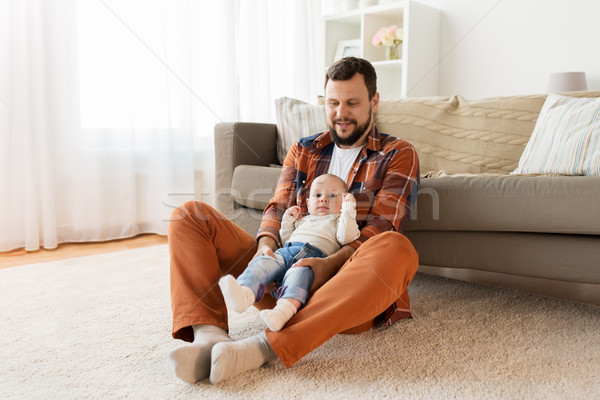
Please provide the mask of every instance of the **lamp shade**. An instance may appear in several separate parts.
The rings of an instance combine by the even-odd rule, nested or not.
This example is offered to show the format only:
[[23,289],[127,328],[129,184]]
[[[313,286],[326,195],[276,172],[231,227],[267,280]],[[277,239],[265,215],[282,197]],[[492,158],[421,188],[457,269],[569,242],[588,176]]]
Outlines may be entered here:
[[587,90],[586,76],[585,72],[561,72],[550,74],[548,88],[548,93],[568,92],[581,91]]

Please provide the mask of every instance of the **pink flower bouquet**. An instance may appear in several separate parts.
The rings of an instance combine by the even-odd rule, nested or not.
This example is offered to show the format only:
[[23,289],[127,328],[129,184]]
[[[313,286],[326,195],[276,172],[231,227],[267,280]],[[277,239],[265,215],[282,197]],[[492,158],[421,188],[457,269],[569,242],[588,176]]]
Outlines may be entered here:
[[398,47],[403,41],[403,30],[396,25],[392,25],[392,26],[380,28],[377,33],[373,36],[372,40],[372,44],[377,47],[379,47],[383,45],[386,46],[386,58],[389,60],[396,60],[400,58]]
[[383,45],[388,47],[392,46],[396,46],[403,42],[403,30],[396,25],[392,25],[392,26],[380,28],[377,33],[373,36],[372,40],[372,44],[377,47]]

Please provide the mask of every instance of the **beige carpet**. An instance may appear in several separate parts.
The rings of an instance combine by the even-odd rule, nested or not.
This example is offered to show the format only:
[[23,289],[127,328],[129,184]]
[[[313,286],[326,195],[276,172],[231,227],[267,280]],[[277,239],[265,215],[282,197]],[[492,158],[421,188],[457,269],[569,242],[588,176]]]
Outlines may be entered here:
[[[203,398],[252,399],[259,398],[374,399],[600,399],[600,308],[418,274],[410,288],[416,318],[398,323],[391,329],[380,327],[361,335],[338,335],[288,370],[278,361],[215,386],[207,382],[191,385],[178,381],[172,373],[165,354],[178,343],[170,338],[170,313],[168,275],[168,247],[158,246],[0,270],[0,399],[180,399]],[[249,312],[231,321],[231,336],[242,338],[262,331],[257,312]]]

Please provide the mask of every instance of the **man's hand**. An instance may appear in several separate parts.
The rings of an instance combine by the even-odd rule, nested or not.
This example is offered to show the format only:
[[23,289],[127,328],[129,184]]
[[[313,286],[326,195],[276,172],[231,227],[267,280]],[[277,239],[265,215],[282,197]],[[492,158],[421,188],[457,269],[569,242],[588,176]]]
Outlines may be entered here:
[[302,258],[291,267],[310,267],[314,275],[313,283],[310,289],[310,296],[336,274],[339,269],[344,263],[354,252],[354,248],[350,246],[343,246],[339,251],[325,258]]
[[264,255],[271,256],[269,257],[275,258],[274,254],[274,250],[278,249],[275,240],[267,236],[263,236],[259,239],[258,244],[257,251],[254,256],[253,259],[259,256]]

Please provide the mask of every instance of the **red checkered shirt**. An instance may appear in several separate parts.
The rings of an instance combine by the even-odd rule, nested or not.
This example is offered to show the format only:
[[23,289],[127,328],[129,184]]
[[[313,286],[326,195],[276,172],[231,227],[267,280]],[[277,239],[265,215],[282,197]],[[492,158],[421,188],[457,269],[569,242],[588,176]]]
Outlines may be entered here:
[[[374,125],[368,137],[367,145],[362,149],[354,163],[346,180],[349,190],[356,199],[357,220],[361,233],[360,238],[349,244],[355,248],[376,234],[387,231],[403,232],[412,207],[416,201],[419,184],[419,165],[417,153],[413,146],[405,141],[389,135],[380,133]],[[286,156],[275,194],[265,209],[257,237],[268,236],[272,238],[280,245],[279,231],[283,214],[291,206],[298,205],[302,208],[303,214],[307,214],[307,200],[313,180],[317,177],[328,172],[334,145],[328,131],[310,137],[302,138],[295,143]],[[399,308],[394,304],[385,314],[407,313],[410,317],[410,310]],[[388,325],[395,322],[386,317]]]

